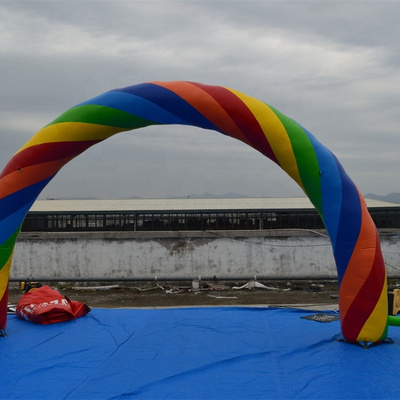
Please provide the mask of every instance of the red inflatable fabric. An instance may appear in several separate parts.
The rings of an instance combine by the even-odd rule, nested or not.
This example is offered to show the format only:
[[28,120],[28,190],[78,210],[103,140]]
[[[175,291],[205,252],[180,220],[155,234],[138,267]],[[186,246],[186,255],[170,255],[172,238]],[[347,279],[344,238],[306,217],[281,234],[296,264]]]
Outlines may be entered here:
[[45,285],[37,289],[34,289],[24,294],[18,303],[16,312],[19,317],[28,321],[43,325],[67,321],[81,317],[87,314],[91,309],[83,303],[76,301],[71,301],[56,290]]

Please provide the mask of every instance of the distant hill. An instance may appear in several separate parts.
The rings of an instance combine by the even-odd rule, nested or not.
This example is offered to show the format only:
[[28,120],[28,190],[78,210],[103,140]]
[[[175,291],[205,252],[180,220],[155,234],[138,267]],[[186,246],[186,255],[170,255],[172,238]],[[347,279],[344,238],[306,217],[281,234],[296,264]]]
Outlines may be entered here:
[[[231,192],[223,194],[214,194],[206,192],[202,194],[194,193],[189,194],[185,196],[172,196],[167,198],[172,199],[182,199],[186,198],[201,199],[214,199],[237,198],[243,198],[256,197]],[[368,199],[383,201],[396,204],[400,204],[400,193],[392,193],[384,196],[371,193],[369,193],[363,196]],[[98,197],[67,197],[65,198],[59,198],[53,200],[98,200]],[[128,199],[142,199],[142,197],[138,196],[132,196]],[[45,200],[52,200],[50,197]]]
[[233,193],[231,192],[223,194],[212,194],[207,192],[202,194],[192,193],[186,196],[179,196],[169,197],[172,199],[192,198],[199,199],[209,199],[228,198],[246,198],[250,197],[242,194]]
[[[183,196],[176,196],[166,197],[169,199],[182,199],[186,198],[203,199],[208,199],[229,198],[244,198],[255,197],[253,196],[249,196],[241,194],[233,193],[231,192],[223,194],[212,194],[207,192],[202,194],[193,193]],[[99,200],[99,197],[81,197],[74,197],[52,198],[46,198],[46,200]],[[131,196],[127,199],[143,199],[142,197],[138,196]],[[110,199],[112,198],[107,198]]]
[[400,204],[400,193],[392,193],[384,196],[378,195],[371,193],[369,193],[364,196],[364,197],[370,199],[383,201],[398,204]]

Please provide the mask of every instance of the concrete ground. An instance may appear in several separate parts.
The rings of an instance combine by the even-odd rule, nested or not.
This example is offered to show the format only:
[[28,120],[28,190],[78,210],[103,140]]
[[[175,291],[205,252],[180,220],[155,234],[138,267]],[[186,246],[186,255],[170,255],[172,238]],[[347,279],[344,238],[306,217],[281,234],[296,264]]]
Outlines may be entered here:
[[[337,309],[337,281],[254,281],[250,281],[186,281],[182,282],[162,281],[157,281],[134,282],[130,281],[118,282],[39,282],[57,289],[71,300],[80,301],[93,308],[158,307],[218,306],[278,306],[320,309]],[[9,304],[17,304],[23,293],[18,282],[10,282]]]

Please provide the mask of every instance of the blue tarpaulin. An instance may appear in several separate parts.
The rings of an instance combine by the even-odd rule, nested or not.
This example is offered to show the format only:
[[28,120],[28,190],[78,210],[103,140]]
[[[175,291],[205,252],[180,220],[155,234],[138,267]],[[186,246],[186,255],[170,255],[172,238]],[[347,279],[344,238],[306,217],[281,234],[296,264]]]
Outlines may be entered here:
[[86,316],[72,321],[43,326],[21,320],[13,315],[8,318],[7,337],[0,338],[0,399],[7,399],[268,399],[399,399],[398,368],[400,356],[400,327],[390,327],[389,335],[395,343],[378,345],[368,349],[341,341],[339,320],[323,323],[303,318],[317,313],[312,311],[276,308],[224,307],[200,307],[196,308],[150,309],[94,309]]

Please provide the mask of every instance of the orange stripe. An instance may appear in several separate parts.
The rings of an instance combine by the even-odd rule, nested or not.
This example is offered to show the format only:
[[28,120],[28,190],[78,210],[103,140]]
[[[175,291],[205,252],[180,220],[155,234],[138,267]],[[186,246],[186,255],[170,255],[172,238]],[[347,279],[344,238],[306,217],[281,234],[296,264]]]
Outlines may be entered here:
[[[153,83],[166,88],[181,97],[190,104],[223,132],[228,135],[241,141],[251,146],[250,142],[248,140],[243,134],[229,115],[224,109],[213,97],[198,86],[190,83],[191,82],[151,82]],[[209,106],[211,102],[212,107]]]
[[23,189],[43,180],[53,175],[59,171],[63,165],[64,165],[72,158],[64,158],[62,159],[35,165],[23,168],[20,172],[15,171],[7,175],[0,180],[0,199],[4,198]]
[[[354,299],[342,322],[342,329],[343,333],[348,340],[353,341],[361,340],[366,341],[377,341],[382,335],[385,329],[387,320],[387,310],[386,273],[383,258],[380,250],[378,233],[376,230],[376,245],[375,256],[370,274]],[[370,339],[375,336],[375,339]]]
[[358,238],[341,284],[339,292],[339,304],[341,319],[343,320],[346,314],[371,272],[375,257],[376,247],[376,229],[367,209],[365,202],[359,191],[359,193],[362,214],[361,221],[360,235]]

